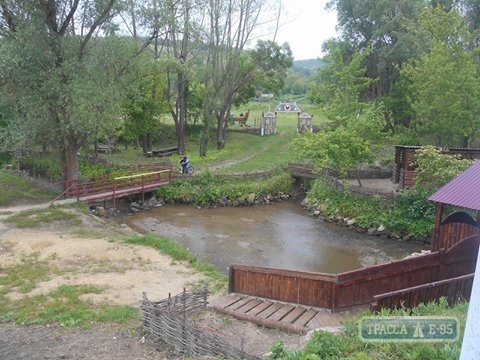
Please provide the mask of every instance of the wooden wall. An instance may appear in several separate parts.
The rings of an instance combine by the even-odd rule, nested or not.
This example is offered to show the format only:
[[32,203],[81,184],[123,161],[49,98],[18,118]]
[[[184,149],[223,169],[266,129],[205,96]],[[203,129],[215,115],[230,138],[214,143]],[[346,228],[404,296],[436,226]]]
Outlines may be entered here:
[[[254,296],[304,305],[326,308],[336,311],[353,306],[372,303],[375,296],[466,275],[474,272],[480,240],[480,235],[466,239],[447,251],[442,250],[428,254],[334,275],[330,274],[304,272],[239,265],[232,265],[230,269],[229,291]],[[432,293],[427,301],[437,299],[440,292]]]
[[462,240],[462,239],[479,234],[480,229],[477,227],[469,224],[463,223],[446,223],[436,227],[433,234],[431,244],[431,251],[437,251],[441,249],[450,249]]
[[374,296],[374,301],[369,308],[373,311],[378,311],[384,308],[394,309],[403,307],[410,308],[417,306],[418,304],[427,302],[434,298],[445,297],[451,306],[460,300],[469,299],[471,294],[473,283],[474,273],[470,274],[464,275],[450,279],[430,283]]
[[330,274],[316,273],[295,271],[238,265],[234,265],[230,267],[229,285],[229,291],[232,292],[272,299],[299,304],[329,308],[333,305],[334,286],[337,276]]

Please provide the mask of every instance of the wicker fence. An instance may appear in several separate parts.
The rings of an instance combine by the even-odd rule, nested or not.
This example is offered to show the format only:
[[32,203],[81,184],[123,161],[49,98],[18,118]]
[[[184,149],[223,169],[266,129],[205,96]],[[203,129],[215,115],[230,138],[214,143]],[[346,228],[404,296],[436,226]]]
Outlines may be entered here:
[[229,359],[236,359],[259,360],[260,358],[250,355],[239,349],[229,344],[222,339],[212,334],[208,334],[191,322],[189,318],[196,313],[205,310],[208,302],[208,287],[197,290],[187,291],[184,289],[183,293],[177,295],[157,302],[150,301],[144,292],[141,310],[144,322],[144,328],[154,336],[161,339],[170,345],[174,347],[177,352],[191,356],[219,356]]

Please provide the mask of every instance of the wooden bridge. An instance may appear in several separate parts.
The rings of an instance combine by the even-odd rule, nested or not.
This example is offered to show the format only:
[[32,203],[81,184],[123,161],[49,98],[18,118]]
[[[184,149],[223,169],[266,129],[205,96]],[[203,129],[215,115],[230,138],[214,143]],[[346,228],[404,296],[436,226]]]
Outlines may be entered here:
[[124,176],[82,183],[72,183],[67,185],[63,195],[67,198],[73,198],[80,202],[91,204],[109,200],[113,201],[113,207],[115,207],[115,199],[135,194],[140,194],[143,202],[146,193],[151,192],[162,186],[169,184],[173,180],[174,176],[172,168],[171,168]]

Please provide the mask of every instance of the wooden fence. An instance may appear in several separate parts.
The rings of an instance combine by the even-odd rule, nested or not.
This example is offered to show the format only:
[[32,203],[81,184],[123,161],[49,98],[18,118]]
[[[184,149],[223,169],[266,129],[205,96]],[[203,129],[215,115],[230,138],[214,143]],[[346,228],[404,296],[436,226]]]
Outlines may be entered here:
[[426,284],[374,296],[374,301],[371,305],[371,311],[378,311],[383,308],[397,309],[402,307],[411,308],[423,302],[424,303],[441,297],[445,297],[450,305],[456,304],[459,300],[465,300],[470,298],[473,283],[474,273],[445,280],[442,280]]
[[[432,283],[473,273],[475,269],[480,237],[471,237],[466,239],[447,251],[440,251],[361,269],[342,273],[336,275],[254,267],[242,265],[232,265],[230,269],[229,291],[254,296],[312,306],[330,309],[335,312],[357,305],[372,304],[375,296],[413,287]],[[430,298],[423,298],[423,302],[438,299],[439,293],[431,293]],[[468,288],[460,290],[462,294],[468,294]],[[469,286],[466,281],[462,286]],[[412,306],[417,305],[412,299]]]
[[188,319],[193,315],[201,311],[205,310],[208,302],[208,288],[205,287],[201,289],[189,291],[184,290],[181,294],[156,302],[150,301],[144,292],[141,310],[144,322],[144,329],[156,337],[161,339],[176,349],[179,353],[191,356],[200,356],[204,355],[217,356],[228,359],[260,360],[260,358],[250,355],[239,349],[229,344],[217,336],[204,332]]

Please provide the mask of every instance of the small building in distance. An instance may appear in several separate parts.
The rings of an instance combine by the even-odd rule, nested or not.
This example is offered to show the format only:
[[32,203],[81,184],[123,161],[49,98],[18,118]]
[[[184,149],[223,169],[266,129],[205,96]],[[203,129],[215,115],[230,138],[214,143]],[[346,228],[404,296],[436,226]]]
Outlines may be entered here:
[[[392,179],[393,183],[398,184],[400,189],[408,188],[414,185],[417,174],[417,171],[415,163],[415,154],[417,150],[422,148],[422,146],[395,145],[395,160],[392,172]],[[480,149],[458,148],[442,148],[447,154],[458,155],[465,159],[480,159]]]

